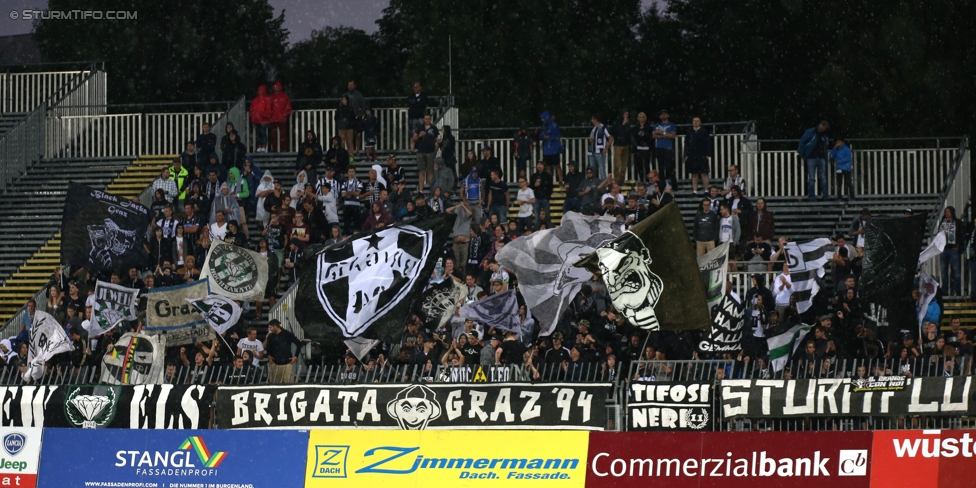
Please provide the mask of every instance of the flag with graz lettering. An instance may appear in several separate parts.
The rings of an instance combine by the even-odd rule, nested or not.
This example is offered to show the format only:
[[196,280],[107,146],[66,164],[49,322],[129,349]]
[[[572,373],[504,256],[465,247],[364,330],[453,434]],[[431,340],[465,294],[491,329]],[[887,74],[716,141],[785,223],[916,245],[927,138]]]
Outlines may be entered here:
[[147,255],[143,246],[146,231],[150,224],[149,211],[145,206],[89,187],[85,185],[72,182],[69,186],[63,212],[61,231],[61,264],[85,267],[90,271],[142,266],[146,263]]
[[341,353],[344,348],[343,340],[358,337],[393,342],[398,341],[403,326],[431,278],[437,259],[450,241],[455,215],[443,215],[412,223],[383,227],[327,247],[314,247],[306,253],[300,265],[301,273],[295,298],[295,314],[304,329],[306,337],[315,339],[332,353]]

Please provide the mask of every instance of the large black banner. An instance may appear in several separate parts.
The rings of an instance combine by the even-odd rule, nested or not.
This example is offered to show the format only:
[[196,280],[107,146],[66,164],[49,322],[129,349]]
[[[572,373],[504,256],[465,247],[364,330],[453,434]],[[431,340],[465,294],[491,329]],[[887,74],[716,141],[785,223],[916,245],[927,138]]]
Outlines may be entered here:
[[32,386],[0,387],[0,427],[58,427],[160,429],[211,429],[212,422],[211,409],[217,386],[165,385],[110,386],[106,385],[72,386]]
[[866,227],[862,275],[858,287],[858,294],[865,306],[865,318],[868,323],[877,326],[892,326],[900,330],[913,330],[917,327],[914,302],[910,298],[924,236],[927,218],[924,214],[910,217],[888,218],[872,218],[868,220]]
[[634,431],[712,431],[713,420],[711,416],[714,384],[708,382],[653,382],[633,381],[630,386],[630,394],[627,407],[629,420],[627,430]]
[[851,378],[837,379],[782,380],[722,380],[721,385],[721,407],[724,418],[751,417],[862,416],[938,415],[973,415],[976,411],[971,376],[961,377],[908,378],[903,389],[892,391],[852,391]]
[[334,245],[305,252],[301,266],[302,270],[295,297],[295,313],[308,337],[319,339],[321,344],[334,345],[344,350],[343,340],[358,337],[385,341],[398,340],[402,327],[429,281],[441,251],[449,240],[455,216],[447,215],[423,220],[415,224],[404,224],[381,228]]
[[150,214],[145,206],[86,186],[71,182],[69,188],[63,212],[61,250],[61,263],[85,267],[91,270],[111,269],[145,265],[147,258],[143,245],[146,231],[150,224]]
[[513,383],[476,385],[440,384],[435,383],[410,385],[286,386],[221,387],[216,406],[217,428],[309,429],[314,428],[347,429],[457,430],[478,429],[529,430],[604,430],[606,422],[606,400],[610,384],[527,383]]

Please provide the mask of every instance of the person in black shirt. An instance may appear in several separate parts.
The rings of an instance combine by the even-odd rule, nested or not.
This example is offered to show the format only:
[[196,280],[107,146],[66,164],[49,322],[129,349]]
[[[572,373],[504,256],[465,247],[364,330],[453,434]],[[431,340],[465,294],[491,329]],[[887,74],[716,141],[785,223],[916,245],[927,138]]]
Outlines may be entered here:
[[516,162],[517,177],[526,177],[527,164],[532,159],[533,137],[527,126],[522,125],[520,129],[515,135],[513,143],[513,157]]
[[640,112],[637,117],[638,123],[632,127],[631,133],[634,150],[634,163],[638,181],[645,181],[651,166],[652,155],[651,150],[654,144],[653,135],[654,130],[653,125],[648,123],[646,113]]
[[[413,94],[409,96],[407,100],[408,106],[408,137],[412,136],[415,130],[423,124],[423,119],[427,112],[428,98],[426,94],[422,92],[422,87],[420,82],[413,82]],[[414,153],[414,142],[411,140],[410,153]]]
[[314,131],[308,130],[306,133],[306,139],[299,145],[295,168],[296,175],[301,171],[305,171],[307,176],[307,180],[312,182],[317,181],[317,174],[318,168],[322,161],[323,154],[323,150]]
[[453,134],[452,127],[448,125],[442,126],[443,132],[441,144],[441,156],[444,162],[445,167],[450,169],[456,179],[458,174],[457,171],[457,158],[456,154],[457,148],[457,143],[456,138]]
[[527,349],[523,343],[517,340],[517,335],[511,331],[507,331],[505,335],[504,339],[498,352],[497,352],[500,364],[517,365],[524,363],[524,355]]
[[568,170],[565,176],[565,183],[564,188],[566,192],[566,198],[564,202],[563,213],[571,211],[579,212],[582,207],[582,202],[579,196],[580,187],[584,180],[584,176],[577,170],[578,162],[572,161],[568,163]]
[[482,147],[482,158],[477,161],[476,166],[479,175],[489,175],[491,170],[498,169],[501,177],[504,177],[504,173],[501,168],[499,159],[493,155],[493,150],[491,146],[487,145]]
[[550,201],[553,190],[553,175],[546,171],[545,164],[541,161],[536,164],[536,171],[532,176],[529,184],[535,196],[534,213],[536,220],[535,225],[540,224],[539,215],[541,209],[545,209],[548,213],[550,210]]
[[207,121],[202,124],[202,133],[198,135],[195,146],[196,146],[196,153],[207,160],[216,154],[217,139],[216,135],[210,132],[211,126]]
[[562,346],[563,342],[563,335],[558,332],[552,335],[552,342],[553,346],[546,352],[544,360],[545,364],[550,365],[559,365],[566,361],[569,361],[569,351]]
[[278,320],[273,319],[268,322],[268,333],[264,342],[264,346],[269,358],[268,366],[269,370],[269,383],[294,383],[293,364],[298,360],[291,349],[292,343],[300,349],[304,344],[290,331],[284,330]]
[[228,370],[225,380],[225,384],[236,385],[250,384],[253,380],[251,373],[251,366],[249,363],[245,362],[242,356],[235,356],[232,369]]
[[510,206],[510,193],[507,183],[501,179],[501,172],[498,170],[493,170],[486,186],[488,191],[488,199],[489,217],[494,214],[498,216],[499,223],[504,223],[507,219],[508,209]]

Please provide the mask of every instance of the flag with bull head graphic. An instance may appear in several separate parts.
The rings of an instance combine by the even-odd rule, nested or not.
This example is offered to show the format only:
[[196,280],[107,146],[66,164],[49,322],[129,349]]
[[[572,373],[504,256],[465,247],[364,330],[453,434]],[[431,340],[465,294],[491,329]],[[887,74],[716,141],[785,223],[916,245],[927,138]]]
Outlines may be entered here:
[[615,309],[633,325],[648,330],[693,330],[709,326],[710,318],[697,260],[686,228],[677,205],[672,202],[580,261],[576,265],[601,273]]

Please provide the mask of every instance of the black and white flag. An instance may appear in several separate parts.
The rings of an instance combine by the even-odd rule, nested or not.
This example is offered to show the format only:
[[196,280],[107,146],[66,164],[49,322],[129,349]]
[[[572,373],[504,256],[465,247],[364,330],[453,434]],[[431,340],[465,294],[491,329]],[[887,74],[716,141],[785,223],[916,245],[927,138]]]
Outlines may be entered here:
[[627,407],[629,423],[627,430],[632,431],[711,431],[713,423],[710,414],[712,410],[713,393],[713,384],[708,382],[655,382],[633,381],[630,385]]
[[101,281],[97,281],[95,291],[95,302],[92,308],[92,320],[89,321],[88,334],[91,339],[97,337],[117,326],[123,321],[135,320],[137,315],[138,298],[139,290]]
[[191,304],[217,333],[222,334],[227,330],[232,327],[240,320],[241,312],[240,305],[224,296],[212,294],[202,299],[186,299]]
[[166,344],[170,346],[193,344],[199,341],[214,339],[214,331],[197,309],[190,304],[191,301],[204,298],[209,294],[208,280],[198,280],[190,283],[170,287],[154,288],[147,293],[146,321],[146,332],[151,335],[166,335]]
[[64,352],[71,352],[74,348],[64,329],[53,316],[46,312],[37,310],[31,328],[31,341],[29,347],[26,367],[23,374],[23,379],[28,382],[41,379],[45,372],[45,363],[53,357]]
[[717,306],[712,309],[712,328],[699,344],[699,350],[706,352],[712,352],[716,353],[737,351],[742,349],[741,342],[744,332],[744,322],[743,318],[745,307],[732,292],[725,294]]
[[601,247],[576,264],[602,274],[614,308],[632,325],[647,330],[694,330],[709,327],[710,320],[697,259],[686,228],[677,205],[672,202],[632,227],[620,236]]
[[102,359],[101,382],[105,384],[120,385],[153,384],[160,384],[164,382],[165,336],[153,336],[141,333],[129,332],[120,337],[112,349]]
[[515,290],[508,291],[489,296],[484,299],[469,302],[462,307],[459,313],[461,319],[471,319],[484,327],[492,327],[506,331],[519,332],[520,328],[518,312],[518,303]]
[[829,238],[819,238],[802,244],[792,242],[786,243],[786,258],[789,266],[792,283],[792,293],[795,298],[799,313],[805,313],[812,305],[813,298],[820,290],[818,282],[825,274],[824,266],[833,258],[833,247]]
[[910,217],[882,218],[871,217],[866,224],[864,255],[862,261],[862,273],[858,288],[858,298],[867,304],[867,321],[880,326],[889,325],[901,329],[911,330],[917,326],[915,322],[915,303],[910,299],[925,231],[926,215],[915,215]]
[[220,241],[214,241],[209,250],[200,276],[201,280],[209,279],[211,291],[216,294],[227,297],[233,300],[244,301],[255,300],[263,298],[268,280],[268,266],[267,259],[256,252]]
[[86,186],[71,182],[69,187],[62,218],[61,263],[83,267],[93,271],[107,269],[126,268],[132,266],[142,267],[148,258],[144,249],[145,233],[149,226],[151,218],[145,206]]
[[437,258],[451,236],[455,215],[442,215],[414,223],[384,227],[337,244],[305,253],[295,301],[295,312],[308,337],[319,339],[326,344],[339,345],[342,340],[360,336],[387,341],[396,340],[409,313],[420,299],[433,271]]
[[444,326],[452,317],[463,294],[463,287],[450,278],[446,278],[440,283],[433,284],[424,292],[420,310],[426,318],[427,322],[432,324],[437,328]]
[[710,312],[722,300],[725,290],[728,266],[728,254],[730,246],[726,241],[704,255],[697,258],[702,281],[705,288],[707,305]]
[[621,235],[624,226],[611,217],[599,217],[585,216],[575,212],[566,212],[559,227],[536,232],[526,237],[521,237],[503,247],[495,257],[499,263],[518,277],[520,291],[527,307],[540,323],[540,336],[550,335],[584,283],[592,278],[592,271],[573,266],[576,262],[590,254],[597,248]]

